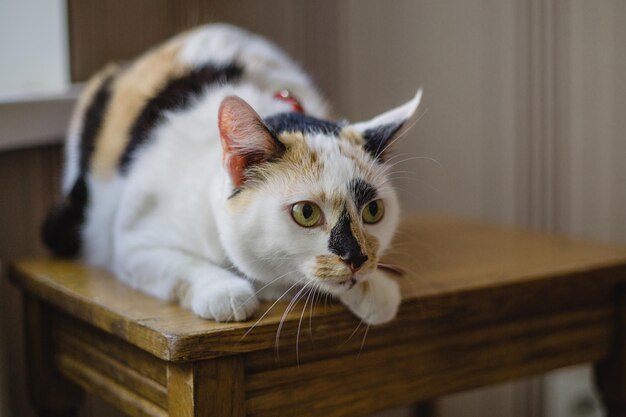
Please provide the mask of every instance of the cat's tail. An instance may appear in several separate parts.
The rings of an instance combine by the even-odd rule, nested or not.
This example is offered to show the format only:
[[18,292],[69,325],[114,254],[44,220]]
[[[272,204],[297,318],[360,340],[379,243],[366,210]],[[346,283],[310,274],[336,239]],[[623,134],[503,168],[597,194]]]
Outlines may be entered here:
[[66,258],[74,258],[79,256],[82,244],[81,237],[81,230],[85,217],[85,211],[88,200],[88,190],[84,176],[80,175],[75,182],[70,191],[63,199],[50,209],[42,226],[42,237],[45,244],[55,256]]

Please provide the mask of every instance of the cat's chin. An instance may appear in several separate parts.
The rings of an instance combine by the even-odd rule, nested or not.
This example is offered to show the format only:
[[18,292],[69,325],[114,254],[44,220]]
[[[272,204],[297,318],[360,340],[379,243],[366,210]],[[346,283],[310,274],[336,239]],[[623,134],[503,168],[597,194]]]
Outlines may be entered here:
[[[356,285],[365,279],[362,277],[358,277],[352,276],[344,280],[334,282],[322,281],[320,284],[320,289],[325,292],[338,296],[342,295],[348,292]],[[315,281],[319,282],[322,280],[317,280]]]

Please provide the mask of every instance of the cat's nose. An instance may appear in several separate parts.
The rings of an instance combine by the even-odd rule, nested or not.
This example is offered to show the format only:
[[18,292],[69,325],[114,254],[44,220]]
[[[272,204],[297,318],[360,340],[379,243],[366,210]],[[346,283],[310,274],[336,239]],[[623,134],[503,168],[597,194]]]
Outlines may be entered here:
[[360,254],[355,256],[350,256],[342,259],[349,267],[352,273],[353,273],[357,272],[368,259],[368,256]]

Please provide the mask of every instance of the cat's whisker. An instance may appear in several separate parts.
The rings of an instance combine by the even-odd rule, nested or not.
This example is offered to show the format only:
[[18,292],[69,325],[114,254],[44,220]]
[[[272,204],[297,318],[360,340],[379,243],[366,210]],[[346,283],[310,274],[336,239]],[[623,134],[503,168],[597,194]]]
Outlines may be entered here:
[[401,157],[409,156],[410,154],[406,152],[402,152],[400,153],[395,153],[390,157],[386,159],[385,163],[388,163],[392,161]]
[[385,165],[380,166],[380,169],[375,169],[376,167],[376,160],[370,161],[369,166],[369,170],[374,171],[375,173],[374,178],[376,178],[387,173],[388,170],[386,164],[387,164],[396,159],[403,157],[409,156],[411,154],[405,153],[399,153],[393,155],[389,158],[386,160]]
[[280,320],[275,339],[275,351],[277,359],[279,355],[279,341],[282,328],[285,320],[288,315],[295,306],[300,299],[302,294],[308,287],[309,283],[305,283],[305,284],[296,294],[292,299],[286,308]]
[[434,163],[441,168],[443,168],[443,164],[434,158],[425,156],[416,156],[412,157],[408,157],[399,161],[396,161],[392,164],[386,165],[386,169],[390,170],[394,167],[405,162],[419,160],[426,160]]
[[442,169],[443,166],[439,161],[431,157],[423,156],[418,156],[414,157],[410,157],[406,158],[396,161],[392,164],[388,163],[374,176],[374,180],[378,180],[382,175],[388,176],[396,172],[392,168],[403,163],[416,160],[426,160],[434,163]]
[[359,358],[363,349],[370,326],[369,324],[368,324],[365,330],[360,348],[358,354],[357,353],[357,358]]
[[341,346],[342,346],[348,343],[354,336],[357,333],[364,321],[361,319],[354,330],[352,332],[347,339],[343,342]]
[[240,341],[244,339],[260,322],[283,297],[290,291],[304,280],[307,278],[303,276],[303,278],[295,283],[286,290],[284,291],[282,295],[275,300],[272,304],[263,314],[244,334],[241,338]]
[[[321,302],[322,293],[320,292],[321,284],[322,283],[317,283],[316,285],[314,298],[314,302],[317,306],[319,302]],[[312,302],[309,318],[309,334],[311,338],[312,339],[313,339],[312,326],[312,321],[313,311],[314,307]]]
[[416,175],[418,174],[414,171],[411,171],[404,170],[400,171],[393,171],[388,174],[388,178],[392,179],[396,177],[399,174],[407,174]]
[[312,300],[309,306],[309,317],[308,330],[309,336],[311,340],[313,339],[312,330],[312,319],[315,302],[318,296],[319,284],[320,283],[314,283],[313,286]]
[[295,271],[290,271],[286,273],[279,276],[268,283],[264,285],[260,288],[251,296],[247,299],[245,300],[243,304],[247,303],[249,301],[256,296],[263,290],[270,286],[272,284],[288,275],[297,271],[293,270]]
[[315,287],[311,286],[307,294],[305,302],[303,306],[297,330],[296,339],[296,358],[297,364],[298,370],[300,365],[299,362],[299,344],[300,332],[304,314],[306,310],[307,304]]

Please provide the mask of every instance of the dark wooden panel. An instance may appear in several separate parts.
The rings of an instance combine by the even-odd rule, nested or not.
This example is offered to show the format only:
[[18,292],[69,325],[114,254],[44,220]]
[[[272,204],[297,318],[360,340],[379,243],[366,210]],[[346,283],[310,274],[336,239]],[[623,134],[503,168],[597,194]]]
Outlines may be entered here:
[[149,46],[164,40],[175,32],[169,12],[170,0],[136,0],[124,2],[105,0],[69,0],[68,4],[69,18],[69,29],[71,68],[71,76],[74,81],[81,81],[86,79],[105,64],[112,61],[122,61],[130,59],[141,53]]
[[[72,80],[83,80],[108,62],[131,59],[150,47],[182,31],[203,23],[221,21],[232,23],[263,34],[277,41],[290,52],[297,52],[298,39],[294,32],[301,22],[294,21],[293,17],[294,3],[287,0],[258,1],[206,2],[195,0],[135,0],[131,2],[121,2],[113,0],[69,0]],[[268,24],[268,22],[280,22],[280,25]]]
[[[15,151],[0,152],[0,260],[4,266],[10,261],[18,257],[39,255],[44,253],[39,237],[39,226],[48,207],[54,199],[58,189],[61,164],[61,150],[59,146]],[[7,392],[8,407],[12,415],[30,417],[32,412],[26,401],[25,375],[23,346],[22,306],[18,291],[14,286],[9,285],[2,270],[0,272],[0,342],[4,345],[0,351],[5,354],[0,360],[0,369],[7,381]]]
[[60,145],[40,148],[0,153],[0,259],[4,261],[24,256],[37,255],[44,253],[39,237],[39,227],[48,207],[52,204],[57,195],[60,183],[61,167],[61,150]]
[[172,0],[134,0],[130,2],[122,2],[115,0],[69,0],[69,14],[72,80],[81,82],[109,62],[130,60],[150,47],[180,32],[207,22],[228,22],[264,36],[281,46],[291,56],[303,64],[304,68],[311,73],[331,100],[339,99],[338,64],[337,58],[338,50],[338,6],[333,3],[323,3],[301,0],[268,0],[264,1],[248,0],[226,1]]
[[609,354],[613,337],[612,310],[600,308],[538,317],[529,317],[511,322],[458,331],[442,337],[424,337],[371,349],[366,346],[363,350],[329,356],[325,359],[299,364],[291,357],[277,359],[274,351],[268,351],[250,354],[246,362],[273,362],[272,366],[260,371],[246,366],[246,396],[248,416],[274,416],[287,415],[310,416],[355,416],[401,404],[408,404],[461,390],[469,389],[543,372],[560,367],[603,358]]

